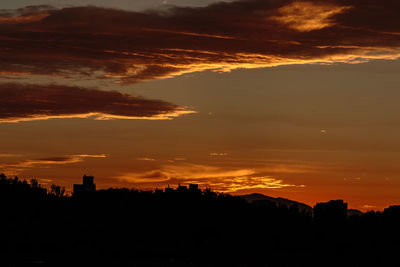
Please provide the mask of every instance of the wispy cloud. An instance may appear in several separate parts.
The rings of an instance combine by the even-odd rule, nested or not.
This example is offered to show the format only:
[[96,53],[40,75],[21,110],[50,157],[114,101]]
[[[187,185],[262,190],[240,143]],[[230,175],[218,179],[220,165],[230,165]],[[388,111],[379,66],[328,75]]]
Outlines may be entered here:
[[146,157],[139,157],[135,159],[138,159],[136,160],[143,161],[154,161],[157,159]]
[[176,76],[185,73],[206,70],[228,71],[239,68],[256,68],[289,64],[330,63],[339,62],[358,63],[373,59],[394,59],[400,57],[400,25],[398,18],[399,2],[395,0],[369,0],[359,1],[325,0],[318,1],[282,0],[273,1],[255,0],[244,0],[230,3],[221,3],[199,8],[171,8],[167,11],[135,12],[93,7],[79,7],[55,9],[45,6],[17,10],[13,14],[8,12],[0,14],[0,72],[5,77],[16,75],[56,75],[65,77],[82,76],[132,82]]
[[275,20],[293,29],[303,32],[307,32],[315,30],[319,30],[324,28],[331,27],[335,25],[335,21],[333,19],[334,15],[340,14],[347,10],[351,8],[350,6],[344,6],[332,4],[327,1],[305,1],[295,1],[277,9],[279,14],[280,15],[271,17],[272,20]]
[[[207,186],[212,187],[210,188],[215,188],[219,191],[226,192],[233,192],[241,190],[256,189],[280,189],[290,187],[297,187],[301,188],[306,186],[304,185],[298,185],[285,183],[283,180],[268,176],[242,176],[240,177],[226,177],[222,182],[221,180],[209,179],[207,182]],[[192,181],[195,183],[203,182],[205,181]]]
[[7,158],[12,157],[17,157],[22,156],[20,154],[8,153],[0,153],[0,158],[3,157],[9,157]]
[[229,153],[221,152],[212,152],[208,155],[213,156],[227,156],[228,154]]
[[16,122],[38,120],[45,120],[53,118],[92,118],[98,120],[121,119],[140,119],[163,120],[170,119],[184,114],[193,113],[194,111],[159,100],[151,100],[120,93],[115,91],[103,91],[85,88],[56,85],[24,85],[12,83],[0,84],[0,122]]
[[132,183],[138,185],[143,185],[153,187],[169,184],[188,183],[194,183],[199,184],[204,187],[210,187],[217,191],[226,192],[234,192],[239,190],[252,189],[278,189],[288,187],[304,187],[304,185],[298,185],[286,183],[281,179],[277,179],[271,176],[263,175],[257,170],[253,169],[227,168],[188,163],[179,163],[181,164],[167,165],[162,166],[158,169],[139,173],[125,173],[120,175],[115,178],[124,183]]
[[82,160],[82,158],[76,157],[66,157],[62,156],[64,157],[57,157],[45,158],[29,160],[16,161],[4,163],[1,163],[0,167],[6,168],[13,167],[23,168],[42,167],[48,167],[52,165],[58,165],[75,163],[83,161]]
[[0,162],[0,167],[4,173],[8,173],[17,174],[25,169],[36,168],[49,168],[54,166],[61,165],[77,163],[84,161],[85,158],[105,158],[108,156],[105,154],[82,154],[80,155],[72,155],[56,157],[52,157],[35,159],[24,159],[16,161]]
[[142,173],[128,173],[122,174],[116,177],[119,181],[130,183],[154,183],[165,182],[169,180],[169,174],[166,172],[158,170],[152,170],[154,171],[150,171]]
[[109,156],[106,154],[79,154],[77,155],[72,155],[73,157],[84,158],[105,158]]

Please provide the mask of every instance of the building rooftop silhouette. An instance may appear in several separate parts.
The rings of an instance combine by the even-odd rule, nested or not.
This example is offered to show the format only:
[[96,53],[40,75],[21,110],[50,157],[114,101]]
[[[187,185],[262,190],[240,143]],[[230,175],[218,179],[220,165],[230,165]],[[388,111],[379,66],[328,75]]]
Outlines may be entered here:
[[[197,193],[201,192],[201,189],[200,189],[198,184],[189,184],[188,186],[179,184],[177,188],[175,189],[171,187],[168,184],[168,187],[165,187],[164,192],[167,193],[175,193],[173,192],[182,193]],[[158,190],[159,191],[158,192],[162,192],[162,190]],[[156,191],[154,192],[157,192],[157,190]]]
[[94,182],[94,178],[95,177],[91,176],[84,175],[82,184],[74,184],[73,187],[73,193],[75,194],[81,192],[91,192],[96,191],[96,185]]

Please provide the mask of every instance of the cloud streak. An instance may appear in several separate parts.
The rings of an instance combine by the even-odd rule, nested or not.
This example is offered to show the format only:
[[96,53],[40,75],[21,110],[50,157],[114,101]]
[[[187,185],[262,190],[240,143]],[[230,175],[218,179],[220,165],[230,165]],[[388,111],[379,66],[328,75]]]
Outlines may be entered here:
[[205,187],[210,187],[215,190],[222,192],[235,192],[240,190],[255,189],[279,189],[289,187],[297,187],[301,188],[305,186],[286,183],[284,181],[262,173],[255,169],[233,168],[227,168],[189,163],[175,165],[166,165],[162,166],[158,169],[140,173],[126,173],[116,177],[120,182],[133,184],[146,187],[152,187],[161,186],[169,184],[182,184],[195,183]]
[[87,158],[105,158],[108,156],[105,154],[82,154],[78,155],[71,155],[56,157],[51,157],[35,159],[23,159],[14,161],[4,162],[0,162],[0,168],[4,173],[16,175],[25,169],[36,168],[49,168],[53,166],[78,163],[83,161]]
[[56,157],[43,158],[39,159],[29,160],[23,160],[12,162],[4,163],[0,163],[0,167],[13,167],[28,168],[40,166],[61,165],[66,164],[70,164],[80,162],[84,160],[86,158],[105,158],[108,156],[105,154],[91,155],[85,154],[83,155],[75,155]]
[[159,100],[151,100],[133,96],[113,91],[103,91],[78,87],[74,87],[57,85],[24,85],[12,83],[0,84],[0,122],[14,122],[38,120],[44,120],[54,118],[93,118],[98,120],[119,119],[150,119],[155,120],[167,119],[194,112],[181,107]]
[[228,71],[238,68],[253,68],[292,64],[348,62],[357,63],[373,59],[394,59],[400,57],[400,25],[397,12],[400,8],[398,1],[364,0],[347,1],[341,0],[295,1],[283,1],[246,0],[242,1],[216,4],[200,8],[171,8],[167,11],[136,12],[94,7],[78,7],[54,9],[44,6],[21,9],[13,13],[0,12],[0,72],[5,77],[30,74],[70,77],[82,75],[94,78],[106,78],[116,81],[132,83],[147,80],[169,77],[191,72],[207,70]]

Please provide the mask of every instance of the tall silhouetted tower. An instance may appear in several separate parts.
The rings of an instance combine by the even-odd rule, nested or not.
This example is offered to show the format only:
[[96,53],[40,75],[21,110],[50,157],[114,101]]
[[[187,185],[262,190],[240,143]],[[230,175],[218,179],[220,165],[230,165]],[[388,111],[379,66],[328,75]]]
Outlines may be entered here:
[[83,175],[83,183],[81,184],[74,184],[73,186],[73,190],[74,194],[81,192],[91,192],[96,191],[96,185],[94,182],[94,177],[92,176]]

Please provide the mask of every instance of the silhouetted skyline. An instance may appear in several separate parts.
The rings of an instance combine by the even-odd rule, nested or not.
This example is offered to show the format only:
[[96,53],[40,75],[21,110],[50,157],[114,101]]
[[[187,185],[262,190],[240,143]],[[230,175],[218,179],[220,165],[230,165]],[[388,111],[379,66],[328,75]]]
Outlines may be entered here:
[[[8,204],[2,206],[0,225],[2,231],[0,246],[1,251],[0,266],[42,266],[95,265],[104,264],[113,266],[299,266],[389,266],[398,261],[400,206],[390,206],[382,212],[371,212],[351,215],[342,199],[317,204],[313,209],[313,214],[305,211],[298,203],[276,202],[256,196],[250,201],[240,197],[214,192],[209,189],[200,189],[195,184],[154,191],[141,191],[127,188],[94,190],[84,190],[80,188],[71,196],[66,196],[63,188],[54,184],[48,191],[35,180],[29,182],[0,174],[0,201]],[[82,184],[93,185],[93,177],[84,175]]]

